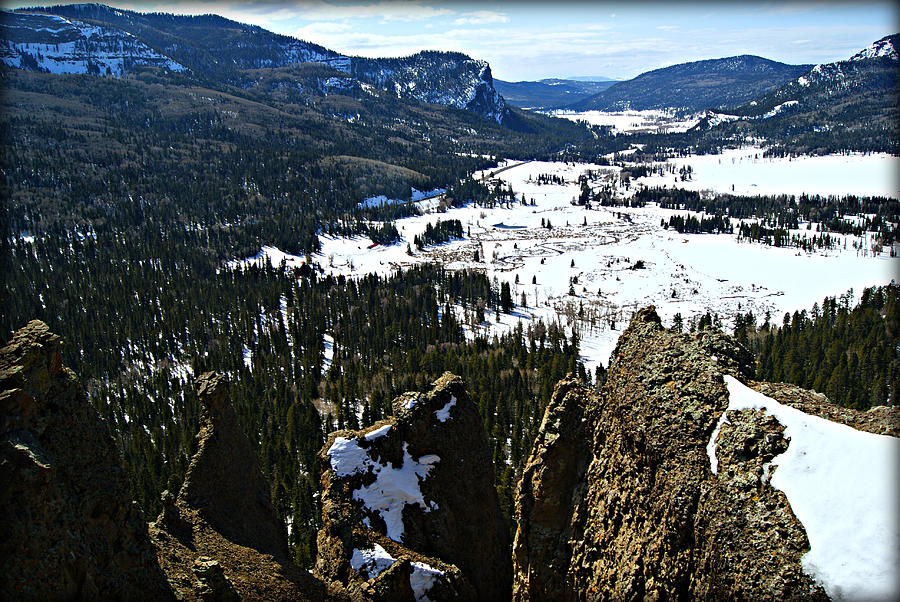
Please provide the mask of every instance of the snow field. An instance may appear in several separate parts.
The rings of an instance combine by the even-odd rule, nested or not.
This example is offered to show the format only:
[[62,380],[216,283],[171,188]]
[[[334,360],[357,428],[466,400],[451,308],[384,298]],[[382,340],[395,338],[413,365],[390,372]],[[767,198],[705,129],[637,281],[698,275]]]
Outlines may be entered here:
[[630,110],[609,112],[605,111],[588,111],[578,112],[563,110],[543,111],[550,115],[575,121],[585,121],[592,125],[609,126],[618,132],[624,133],[645,132],[657,132],[661,130],[672,133],[677,132],[684,132],[696,125],[702,117],[703,113],[691,115],[681,118],[676,118],[673,110]]
[[789,441],[788,449],[771,461],[771,486],[784,492],[794,513],[803,525],[810,543],[810,550],[802,559],[803,570],[820,583],[833,600],[893,600],[900,596],[895,570],[900,560],[900,527],[896,515],[899,498],[896,483],[900,453],[900,442],[897,438],[863,432],[787,406],[748,388],[731,376],[724,376],[731,399],[710,440],[708,448],[712,471],[716,474],[715,440],[729,410],[761,409],[774,416],[785,428],[784,435]]
[[[671,159],[665,162],[675,167],[675,174],[647,176],[635,179],[635,183],[649,187],[666,185],[693,190],[711,190],[722,193],[729,192],[746,195],[806,194],[831,195],[887,196],[897,198],[900,194],[900,158],[885,153],[808,156],[789,158],[763,158],[764,149],[753,146],[736,149],[727,149],[718,155],[700,155]],[[684,165],[693,168],[693,179],[688,181],[676,180],[677,173]]]
[[[634,310],[652,303],[667,325],[680,313],[686,325],[708,312],[718,314],[728,329],[734,314],[752,311],[760,324],[768,311],[772,323],[780,324],[783,313],[807,309],[824,298],[891,282],[900,267],[899,259],[871,252],[871,241],[836,235],[841,248],[806,253],[796,248],[777,248],[737,240],[734,234],[683,234],[662,228],[659,221],[690,212],[662,209],[652,204],[642,208],[601,207],[590,210],[570,204],[579,193],[578,176],[590,169],[601,174],[592,186],[616,179],[618,168],[536,161],[518,164],[505,162],[487,173],[510,167],[495,177],[536,206],[516,204],[509,209],[469,206],[397,220],[403,242],[371,248],[367,237],[343,238],[320,235],[321,251],[310,258],[326,273],[351,277],[373,272],[383,275],[426,261],[442,262],[448,269],[478,268],[499,282],[509,282],[516,307],[511,315],[486,311],[484,323],[466,325],[467,338],[510,332],[521,321],[524,328],[541,318],[546,323],[558,322],[579,332],[582,360],[588,370],[607,362],[611,351]],[[865,194],[883,187],[885,166],[898,159],[873,154],[758,161],[751,159],[759,149],[750,148],[710,157],[694,157],[694,181],[685,183],[702,190],[719,185],[730,190],[730,177],[719,176],[719,162],[734,166],[734,173],[755,172],[746,179],[757,179],[775,164],[780,171],[806,164],[783,192],[794,193],[812,189],[815,183],[867,173],[872,177],[849,177],[846,192]],[[438,220],[459,219],[466,238],[407,253],[407,243]],[[305,260],[266,246],[256,257],[229,263],[231,267],[269,261],[274,265],[299,266]],[[566,184],[537,184],[539,174],[562,176]],[[437,206],[438,198],[419,203],[426,212]],[[801,224],[798,234],[811,236],[816,232]],[[853,242],[863,243],[860,251],[853,248]],[[456,313],[462,320],[464,312],[457,306]],[[520,306],[522,292],[528,306]],[[641,261],[644,269],[634,269]]]

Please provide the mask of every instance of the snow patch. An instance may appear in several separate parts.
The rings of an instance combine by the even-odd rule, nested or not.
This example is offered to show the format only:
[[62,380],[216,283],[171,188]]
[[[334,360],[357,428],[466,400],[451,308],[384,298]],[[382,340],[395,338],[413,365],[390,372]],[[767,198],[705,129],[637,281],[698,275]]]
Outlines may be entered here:
[[433,587],[438,577],[444,575],[444,572],[434,568],[423,562],[411,562],[412,572],[410,579],[410,584],[417,602],[421,602],[430,600],[427,596],[428,591]]
[[387,424],[366,434],[363,438],[367,441],[372,441],[385,435],[390,431],[392,425]]
[[450,409],[455,406],[457,401],[455,396],[451,396],[451,399],[440,409],[435,411],[434,413],[438,420],[443,423],[450,418]]
[[380,544],[374,543],[372,549],[354,549],[350,560],[351,566],[354,570],[359,571],[365,567],[368,579],[374,579],[381,573],[391,567],[396,561]]
[[432,454],[424,455],[417,459],[413,459],[408,450],[408,443],[403,442],[403,458],[399,468],[394,468],[392,464],[382,464],[373,460],[366,450],[359,446],[356,438],[337,437],[327,453],[332,469],[338,476],[343,477],[371,471],[376,477],[374,482],[356,489],[353,494],[353,499],[361,501],[367,509],[380,515],[385,523],[388,537],[398,542],[402,542],[405,529],[402,518],[403,509],[408,505],[418,505],[424,512],[430,512],[432,507],[426,504],[419,484],[426,479],[434,465],[440,461],[439,456]]
[[[772,487],[784,492],[794,513],[803,525],[808,535],[810,550],[801,560],[804,571],[818,581],[833,600],[896,599],[900,592],[896,578],[896,568],[900,559],[900,527],[895,514],[899,497],[895,482],[900,454],[900,439],[858,431],[848,426],[804,413],[750,389],[731,376],[724,376],[729,395],[728,411],[746,409],[764,409],[785,426],[784,437],[790,440],[787,450],[771,461]],[[715,473],[715,438],[708,447]],[[724,412],[714,436],[725,419]]]

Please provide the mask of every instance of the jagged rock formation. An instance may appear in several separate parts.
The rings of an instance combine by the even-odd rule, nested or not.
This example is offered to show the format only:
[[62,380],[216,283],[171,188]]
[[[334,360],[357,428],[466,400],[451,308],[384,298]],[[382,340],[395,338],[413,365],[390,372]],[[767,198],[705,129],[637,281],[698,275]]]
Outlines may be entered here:
[[[706,330],[695,336],[665,331],[652,307],[638,312],[617,344],[605,385],[599,394],[570,381],[559,384],[518,491],[514,596],[515,600],[692,599],[828,599],[824,592],[801,568],[800,558],[809,547],[805,533],[782,492],[772,488],[763,474],[763,465],[787,447],[779,423],[756,411],[733,412],[717,438],[719,475],[712,474],[706,445],[730,398],[722,374],[746,380],[750,372],[746,351],[726,337]],[[579,414],[588,417],[579,425]]]
[[255,451],[238,424],[236,414],[227,397],[227,382],[223,374],[207,373],[199,377],[196,386],[203,409],[203,424],[197,436],[197,451],[192,458],[177,500],[177,506],[194,509],[213,528],[229,540],[279,558],[288,557],[288,545],[283,525],[277,521],[270,499],[269,488],[259,466]]
[[175,598],[158,563],[142,514],[129,493],[128,482],[111,435],[86,398],[73,373],[61,364],[60,339],[41,321],[33,321],[14,335],[0,354],[0,510],[0,599],[105,599],[162,600]]
[[361,431],[333,433],[321,452],[323,525],[319,533],[317,571],[323,578],[346,585],[353,599],[459,599],[508,600],[511,583],[508,526],[501,515],[494,486],[492,464],[480,417],[460,378],[446,373],[428,394],[407,393],[393,401],[394,418]]
[[589,392],[575,380],[567,379],[557,384],[540,426],[533,448],[542,452],[532,455],[523,472],[517,496],[519,523],[513,547],[513,560],[517,571],[522,571],[522,575],[516,574],[514,596],[517,600],[552,599],[558,591],[565,589],[564,577],[571,558],[570,542],[581,535],[573,529],[573,510],[581,504],[584,491],[584,477],[590,458],[590,446],[588,438],[590,417],[585,415],[589,407]]
[[228,397],[228,385],[224,376],[208,372],[198,378],[196,387],[203,410],[203,423],[198,435],[198,444],[177,499],[168,492],[163,493],[163,509],[150,531],[158,551],[159,561],[179,597],[186,600],[271,599],[316,600],[346,598],[339,588],[329,587],[289,561],[285,530],[276,519],[270,500],[268,485],[259,467],[255,451],[240,427]]

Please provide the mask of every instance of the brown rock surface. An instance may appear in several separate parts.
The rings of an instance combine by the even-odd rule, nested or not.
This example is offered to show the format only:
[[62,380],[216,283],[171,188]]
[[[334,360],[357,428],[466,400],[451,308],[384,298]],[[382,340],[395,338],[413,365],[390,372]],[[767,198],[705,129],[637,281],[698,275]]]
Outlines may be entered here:
[[360,562],[364,550],[371,556],[377,545],[394,559],[391,569],[405,561],[411,562],[413,587],[423,577],[422,564],[442,572],[425,591],[431,600],[459,599],[504,600],[510,597],[511,579],[508,527],[500,512],[494,484],[491,458],[480,417],[460,378],[446,373],[428,394],[407,393],[393,401],[394,418],[359,432],[333,432],[320,454],[322,473],[323,526],[319,533],[317,571],[324,579],[346,584],[354,598],[377,599],[384,594],[401,599],[408,594],[390,590],[388,579],[403,582],[384,570],[374,580]]
[[[618,342],[603,389],[599,394],[569,383],[548,408],[548,414],[570,407],[584,408],[590,463],[573,496],[551,485],[571,482],[572,466],[552,463],[555,444],[538,441],[527,466],[541,466],[539,490],[527,483],[520,484],[517,508],[520,520],[515,560],[515,599],[570,600],[610,600],[721,599],[740,600],[825,599],[825,593],[801,570],[800,557],[809,549],[805,534],[782,493],[770,487],[762,466],[786,447],[780,425],[758,412],[739,412],[717,437],[719,474],[712,473],[706,444],[729,401],[722,375],[727,373],[744,380],[751,372],[746,351],[728,338],[706,330],[696,335],[677,334],[663,329],[653,307],[639,311]],[[555,506],[554,517],[572,516],[567,525],[544,520],[541,536],[535,545],[536,509],[548,502]],[[553,427],[573,441],[578,437],[578,425],[564,423]],[[580,457],[569,442],[567,456]],[[570,553],[567,565],[557,562]],[[577,410],[565,414],[577,420]],[[567,499],[570,506],[558,508]]]
[[516,573],[513,594],[515,600],[575,599],[576,595],[563,578],[571,560],[571,541],[578,538],[584,524],[579,512],[583,498],[585,473],[591,457],[586,414],[593,398],[577,380],[568,379],[558,383],[546,410],[516,494],[516,511],[518,526],[513,547],[513,560]]
[[131,497],[125,473],[112,437],[86,398],[73,373],[61,365],[60,340],[41,321],[33,321],[15,334],[9,344],[0,351],[0,554],[0,599],[21,600],[48,599],[97,599],[162,600],[175,598],[158,564],[143,516]]
[[177,506],[193,509],[213,528],[228,540],[278,558],[287,558],[288,545],[284,526],[277,520],[270,499],[269,487],[259,467],[256,453],[250,441],[241,429],[235,412],[227,396],[229,384],[223,375],[207,372],[197,379],[196,387],[203,410],[202,426],[197,436],[197,451],[192,458],[177,500]]
[[[197,451],[193,457],[177,500],[166,491],[163,495],[163,508],[156,522],[150,525],[150,532],[158,551],[158,559],[178,597],[185,600],[227,599],[262,600],[346,600],[346,593],[339,588],[329,587],[306,571],[291,563],[288,557],[286,535],[275,517],[269,497],[269,489],[249,440],[241,430],[229,399],[227,381],[222,375],[207,373],[197,379],[198,396],[203,407],[203,423],[198,434]],[[206,557],[198,565],[197,557]]]

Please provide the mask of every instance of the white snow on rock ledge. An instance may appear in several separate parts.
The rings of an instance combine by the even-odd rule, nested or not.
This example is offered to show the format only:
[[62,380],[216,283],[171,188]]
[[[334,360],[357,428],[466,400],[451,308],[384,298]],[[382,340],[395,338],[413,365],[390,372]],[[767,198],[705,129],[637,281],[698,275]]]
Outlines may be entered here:
[[[365,567],[368,579],[373,579],[393,565],[397,561],[383,547],[375,543],[371,549],[354,549],[351,558],[351,567],[358,572]],[[427,595],[439,576],[444,575],[443,571],[434,568],[424,562],[411,562],[412,570],[410,577],[410,585],[417,602],[426,602],[430,600]]]
[[451,399],[440,409],[435,411],[434,413],[437,418],[440,422],[444,422],[450,418],[450,409],[455,406],[457,401],[455,396],[451,396]]
[[[804,571],[820,583],[830,597],[837,600],[896,600],[900,594],[897,567],[900,563],[900,527],[896,518],[898,500],[896,480],[900,450],[900,439],[863,432],[792,408],[750,389],[732,377],[724,376],[730,398],[727,410],[764,409],[785,427],[784,437],[789,440],[788,450],[771,460],[775,470],[770,483],[786,495],[793,511],[806,530],[811,550],[801,558]],[[708,445],[711,467],[716,473],[715,440],[721,426],[728,418],[723,414]]]
[[[382,464],[372,459],[367,450],[359,447],[357,438],[337,437],[327,453],[332,469],[340,477],[346,477],[371,470],[376,478],[374,482],[356,489],[353,493],[353,499],[363,502],[364,506],[371,511],[380,514],[386,525],[386,535],[394,541],[402,542],[405,529],[402,517],[403,508],[408,504],[419,505],[423,511],[428,512],[438,507],[434,501],[426,505],[420,486],[440,458],[435,454],[426,455],[414,460],[408,450],[408,443],[403,442],[403,459],[399,468],[394,468],[392,464]],[[389,430],[383,427],[368,435],[378,434],[374,438],[385,434]]]

